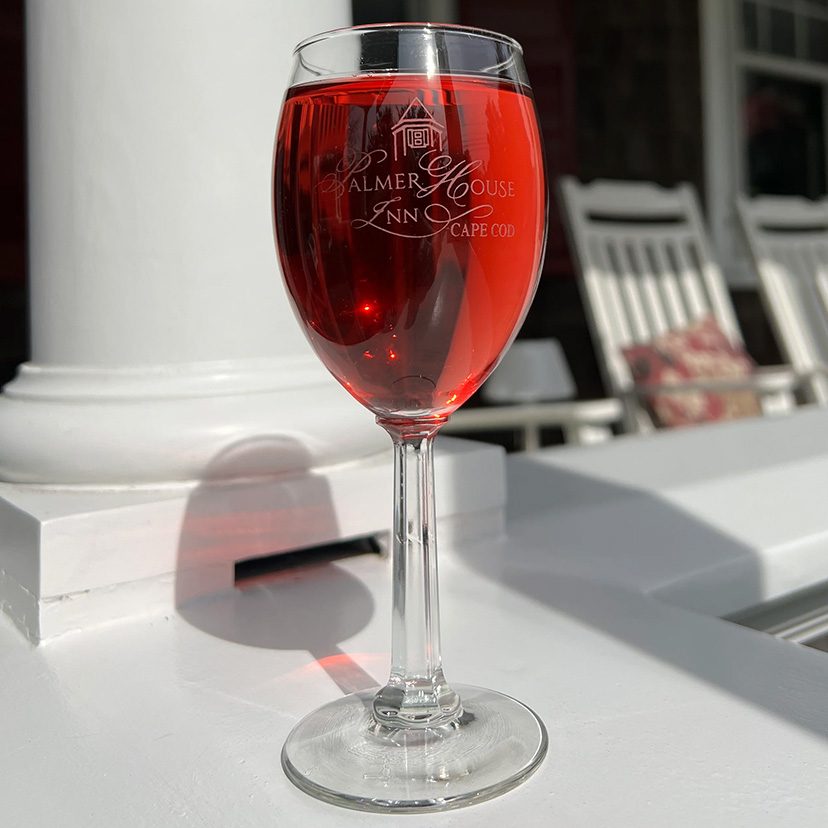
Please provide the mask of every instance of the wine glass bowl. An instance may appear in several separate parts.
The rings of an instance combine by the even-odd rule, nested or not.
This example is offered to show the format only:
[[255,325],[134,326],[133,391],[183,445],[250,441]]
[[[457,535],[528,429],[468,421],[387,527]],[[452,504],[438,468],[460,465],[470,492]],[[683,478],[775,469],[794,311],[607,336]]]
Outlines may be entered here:
[[[544,241],[545,194],[542,155],[533,102],[525,85],[490,75],[415,74],[387,71],[292,86],[283,108],[276,159],[275,200],[278,241],[289,292],[316,351],[334,376],[361,402],[379,415],[415,417],[450,414],[480,386],[516,331],[533,293]],[[436,27],[380,27],[361,30],[362,47],[379,35],[385,55],[393,31],[418,43],[449,42],[452,56],[468,40],[480,51],[484,37]],[[348,39],[348,30],[331,35],[331,41]],[[318,52],[326,40],[312,42]],[[438,48],[425,51],[433,60]]]
[[368,810],[446,808],[492,796],[517,784],[537,767],[547,748],[542,722],[523,704],[491,691],[448,685],[440,659],[432,480],[432,440],[441,425],[485,380],[518,330],[534,294],[545,246],[546,192],[541,138],[518,43],[501,35],[462,27],[407,24],[346,29],[315,36],[296,48],[293,80],[282,108],[274,164],[274,213],[278,249],[286,286],[298,318],[319,358],[348,392],[373,413],[392,438],[395,452],[394,577],[391,674],[385,688],[336,700],[299,723],[283,750],[283,766],[296,785],[325,800]]

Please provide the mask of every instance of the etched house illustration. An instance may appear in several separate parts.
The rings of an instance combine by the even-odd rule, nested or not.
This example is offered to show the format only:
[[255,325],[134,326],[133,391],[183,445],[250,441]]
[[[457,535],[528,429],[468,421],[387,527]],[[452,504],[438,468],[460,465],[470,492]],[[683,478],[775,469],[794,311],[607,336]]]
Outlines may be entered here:
[[394,144],[394,159],[407,155],[409,149],[413,150],[433,148],[441,150],[445,128],[437,122],[425,108],[419,98],[415,98],[406,109],[397,123],[392,129]]

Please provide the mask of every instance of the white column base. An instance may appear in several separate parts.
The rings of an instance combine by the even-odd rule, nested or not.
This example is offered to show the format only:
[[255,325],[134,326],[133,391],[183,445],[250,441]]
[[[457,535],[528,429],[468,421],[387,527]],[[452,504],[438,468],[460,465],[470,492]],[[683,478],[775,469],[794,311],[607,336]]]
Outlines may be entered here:
[[303,356],[126,368],[21,366],[18,377],[6,386],[0,398],[0,479],[28,483],[94,484],[146,483],[293,472],[365,457],[385,449],[388,439],[374,422],[371,414],[355,404],[312,355]]
[[[0,607],[32,642],[135,615],[170,613],[190,600],[233,587],[235,562],[362,536],[387,536],[392,518],[392,462],[389,439],[387,451],[362,461],[290,475],[145,486],[97,487],[0,484]],[[505,455],[499,447],[449,438],[438,438],[435,460],[438,522],[441,542],[488,536],[502,531],[505,496]]]

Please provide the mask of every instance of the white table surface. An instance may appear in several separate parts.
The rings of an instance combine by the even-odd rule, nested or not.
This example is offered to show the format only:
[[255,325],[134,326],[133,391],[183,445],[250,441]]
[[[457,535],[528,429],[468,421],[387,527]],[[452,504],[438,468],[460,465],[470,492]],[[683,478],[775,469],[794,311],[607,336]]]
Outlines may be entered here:
[[[789,530],[751,506],[785,472],[784,484],[821,474],[818,458],[828,451],[828,414],[807,412],[787,421],[622,440],[583,449],[557,449],[509,460],[511,511],[507,536],[441,550],[444,659],[448,680],[489,686],[518,697],[538,711],[550,730],[550,755],[531,780],[497,800],[442,814],[404,816],[405,823],[427,826],[561,826],[567,828],[825,828],[828,817],[828,655],[719,620],[711,613],[761,592],[762,561],[776,557]],[[377,825],[395,817],[358,813],[319,803],[292,787],[278,766],[281,744],[297,718],[338,694],[383,678],[388,666],[389,562],[367,555],[282,575],[242,591],[199,602],[176,615],[144,617],[67,635],[34,649],[3,619],[0,623],[0,821],[3,828],[167,828],[251,828]],[[798,577],[819,580],[818,555],[793,546],[793,559],[802,563]],[[631,512],[646,519],[635,532],[617,517]],[[799,510],[812,535],[819,527],[810,507]],[[725,490],[736,508],[714,512]],[[747,507],[739,491],[754,486]],[[828,576],[828,548],[820,559]]]

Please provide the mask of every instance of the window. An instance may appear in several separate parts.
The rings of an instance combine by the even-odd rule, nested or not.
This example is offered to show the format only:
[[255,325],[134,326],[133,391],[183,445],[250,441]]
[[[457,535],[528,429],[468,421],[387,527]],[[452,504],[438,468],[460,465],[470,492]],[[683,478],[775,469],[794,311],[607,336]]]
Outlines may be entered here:
[[742,190],[750,194],[800,195],[815,198],[826,193],[826,91],[828,87],[828,0],[740,0],[740,28],[736,58],[739,77],[743,179]]
[[826,192],[826,181],[823,88],[819,83],[789,79],[762,72],[747,70],[743,76],[741,108],[744,164],[745,168],[744,191],[750,195],[800,195],[815,199]]
[[828,1],[820,0],[741,0],[741,48],[747,52],[793,58],[828,65]]
[[732,282],[753,281],[743,256],[733,214],[733,199],[737,193],[793,195],[817,198],[828,192],[828,0],[701,0],[701,17],[703,52],[707,210],[720,259]]

